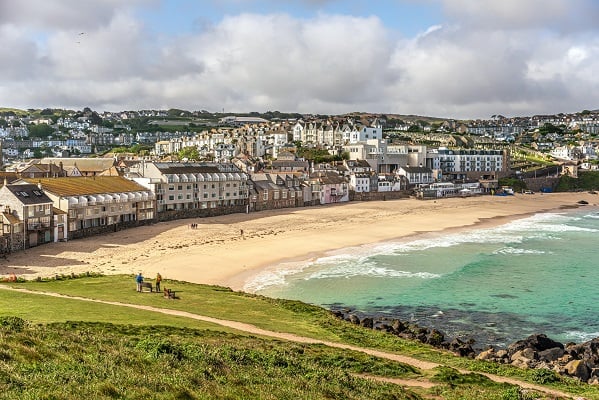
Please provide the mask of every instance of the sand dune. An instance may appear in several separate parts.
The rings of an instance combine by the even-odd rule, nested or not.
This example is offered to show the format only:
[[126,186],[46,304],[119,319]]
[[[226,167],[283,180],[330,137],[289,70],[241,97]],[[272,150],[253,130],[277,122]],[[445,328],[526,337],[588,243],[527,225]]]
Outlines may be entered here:
[[[267,267],[274,267],[282,261],[310,259],[330,250],[406,237],[410,235],[469,227],[475,224],[494,225],[539,212],[577,206],[578,200],[587,200],[590,208],[599,203],[599,196],[587,193],[520,195],[504,197],[490,196],[422,201],[413,199],[375,202],[360,202],[295,209],[290,209],[198,219],[179,220],[126,230],[101,236],[45,245],[12,254],[0,263],[0,274],[7,276],[12,273],[27,279],[58,274],[82,273],[87,271],[108,274],[132,274],[140,272],[152,279],[158,271],[166,278],[209,284],[216,284],[241,289],[247,279]],[[190,229],[190,223],[197,223],[197,229]]]

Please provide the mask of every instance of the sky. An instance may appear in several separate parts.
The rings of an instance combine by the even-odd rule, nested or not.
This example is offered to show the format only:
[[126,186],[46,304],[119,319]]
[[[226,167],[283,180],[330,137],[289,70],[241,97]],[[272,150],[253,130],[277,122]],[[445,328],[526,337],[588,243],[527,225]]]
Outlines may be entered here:
[[357,112],[416,115],[463,119],[490,118],[494,115],[519,116],[575,112],[599,107],[599,0],[152,0],[0,0],[0,107],[90,109],[98,111],[113,111],[175,108],[233,113],[274,111],[325,114]]

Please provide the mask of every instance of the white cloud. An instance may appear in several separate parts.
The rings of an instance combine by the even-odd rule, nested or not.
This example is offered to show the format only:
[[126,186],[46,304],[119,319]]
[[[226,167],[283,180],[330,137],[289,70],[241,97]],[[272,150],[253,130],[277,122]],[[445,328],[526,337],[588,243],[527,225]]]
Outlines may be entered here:
[[[130,4],[154,5],[154,1],[137,1],[121,7],[121,0],[107,0],[81,6],[79,1],[56,1],[53,9],[29,0],[4,13],[0,4],[0,102],[3,106],[92,108],[110,110],[175,107],[196,110],[264,111],[269,110],[327,113],[358,111],[409,113],[456,117],[486,117],[493,114],[514,115],[572,111],[597,107],[599,100],[599,83],[594,73],[599,65],[599,33],[587,24],[570,25],[563,15],[566,2],[551,0],[484,2],[472,0],[441,0],[449,17],[441,24],[422,29],[423,33],[414,38],[395,39],[397,34],[377,17],[357,17],[321,14],[311,18],[297,18],[287,14],[243,14],[228,16],[198,32],[177,36],[155,36],[130,8]],[[591,16],[597,10],[591,1],[573,0],[575,16],[585,11]],[[558,30],[552,30],[552,22],[560,25]]]

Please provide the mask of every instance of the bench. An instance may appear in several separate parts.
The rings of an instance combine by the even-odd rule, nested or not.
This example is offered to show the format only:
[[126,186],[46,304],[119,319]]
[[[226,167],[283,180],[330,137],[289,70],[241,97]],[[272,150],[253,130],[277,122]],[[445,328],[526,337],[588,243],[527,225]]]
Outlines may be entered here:
[[164,298],[171,299],[176,299],[176,296],[175,291],[174,291],[170,289],[165,288],[164,291]]
[[141,282],[141,290],[143,293],[144,288],[148,288],[150,292],[153,292],[153,287],[151,283],[149,282]]

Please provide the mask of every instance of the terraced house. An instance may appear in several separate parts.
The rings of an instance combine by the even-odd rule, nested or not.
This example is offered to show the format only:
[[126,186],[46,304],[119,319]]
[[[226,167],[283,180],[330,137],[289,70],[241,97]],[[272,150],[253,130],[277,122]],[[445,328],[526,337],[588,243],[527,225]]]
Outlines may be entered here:
[[2,220],[2,239],[0,246],[3,252],[7,252],[32,247],[52,241],[52,201],[38,185],[22,183],[20,184],[4,184],[0,190],[0,203],[3,207]]
[[156,194],[158,217],[164,219],[173,219],[160,217],[161,213],[165,214],[170,213],[172,217],[179,218],[236,212],[242,212],[246,210],[248,196],[247,175],[232,163],[181,163],[142,162],[130,167],[127,176],[150,190]]
[[155,205],[155,198],[153,193],[146,188],[134,182],[119,176],[96,176],[90,177],[54,178],[36,179],[38,187],[42,189],[56,209],[60,210],[67,215],[68,238],[77,238],[145,224],[154,221]]

